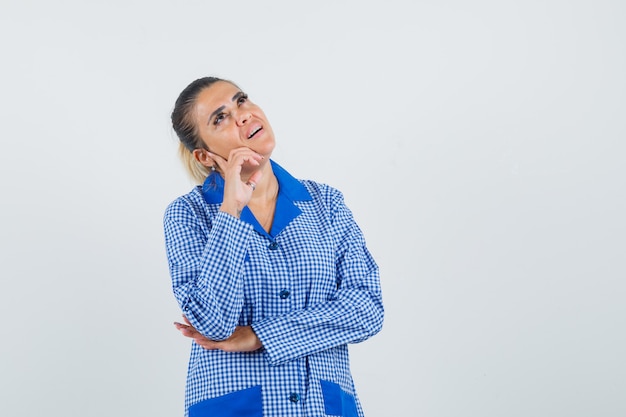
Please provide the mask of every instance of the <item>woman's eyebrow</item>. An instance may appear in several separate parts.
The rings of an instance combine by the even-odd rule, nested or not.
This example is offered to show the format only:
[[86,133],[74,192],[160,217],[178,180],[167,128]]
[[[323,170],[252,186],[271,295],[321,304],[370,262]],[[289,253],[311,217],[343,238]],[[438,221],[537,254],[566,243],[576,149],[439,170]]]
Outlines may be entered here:
[[208,119],[207,124],[211,124],[210,123],[214,116],[222,112],[225,108],[225,106],[221,106],[213,112],[211,114]]
[[238,100],[241,96],[246,96],[244,95],[246,94],[241,91],[237,92],[232,98],[232,101],[234,101]]

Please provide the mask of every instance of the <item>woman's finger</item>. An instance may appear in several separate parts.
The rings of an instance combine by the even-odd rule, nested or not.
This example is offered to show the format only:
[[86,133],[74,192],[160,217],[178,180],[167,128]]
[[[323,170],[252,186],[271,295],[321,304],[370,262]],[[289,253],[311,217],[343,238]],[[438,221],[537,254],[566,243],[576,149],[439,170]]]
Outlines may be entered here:
[[[257,171],[249,178],[248,183],[251,183],[256,185],[261,179],[263,174],[261,170]],[[254,186],[253,188],[255,188]]]
[[225,159],[218,155],[210,152],[208,152],[208,156],[213,160],[222,171],[224,171],[226,167],[227,162]]
[[251,149],[246,147],[240,147],[232,150],[229,155],[229,162],[233,161],[232,162],[237,165],[241,166],[246,162],[250,164],[255,166],[259,166],[263,156],[259,154]]

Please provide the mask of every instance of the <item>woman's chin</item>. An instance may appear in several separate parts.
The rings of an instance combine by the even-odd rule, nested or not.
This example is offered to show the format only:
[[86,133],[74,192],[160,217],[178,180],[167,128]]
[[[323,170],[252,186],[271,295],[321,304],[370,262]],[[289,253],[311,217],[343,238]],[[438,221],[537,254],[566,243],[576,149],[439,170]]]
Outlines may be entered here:
[[253,145],[248,147],[254,151],[261,155],[266,159],[269,159],[275,147],[275,143],[272,141],[271,143],[265,142],[266,143],[252,144]]

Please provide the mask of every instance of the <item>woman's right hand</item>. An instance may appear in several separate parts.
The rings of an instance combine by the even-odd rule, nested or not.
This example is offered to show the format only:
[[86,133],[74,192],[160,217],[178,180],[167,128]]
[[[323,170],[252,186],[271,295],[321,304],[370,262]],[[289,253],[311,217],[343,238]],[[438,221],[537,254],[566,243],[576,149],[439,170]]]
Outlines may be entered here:
[[[246,147],[242,147],[231,150],[227,160],[216,154],[209,152],[209,155],[218,166],[223,174],[225,183],[224,188],[224,197],[220,210],[239,218],[241,212],[250,200],[257,183],[261,180],[262,174],[261,170],[255,168],[260,168],[263,156]],[[247,165],[245,171],[253,171],[251,175],[249,173],[247,179],[242,177],[242,171],[245,175],[244,169],[244,165]]]

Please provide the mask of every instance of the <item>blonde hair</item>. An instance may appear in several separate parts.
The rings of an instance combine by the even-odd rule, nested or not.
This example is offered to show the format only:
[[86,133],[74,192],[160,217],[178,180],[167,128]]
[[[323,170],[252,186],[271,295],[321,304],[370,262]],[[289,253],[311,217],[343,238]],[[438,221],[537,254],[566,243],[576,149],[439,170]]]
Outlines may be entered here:
[[192,152],[190,152],[184,144],[180,141],[178,152],[184,167],[190,177],[199,184],[203,183],[210,172],[209,168],[203,165],[198,161],[195,158]]

